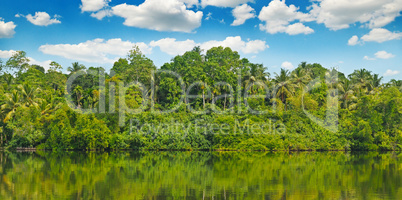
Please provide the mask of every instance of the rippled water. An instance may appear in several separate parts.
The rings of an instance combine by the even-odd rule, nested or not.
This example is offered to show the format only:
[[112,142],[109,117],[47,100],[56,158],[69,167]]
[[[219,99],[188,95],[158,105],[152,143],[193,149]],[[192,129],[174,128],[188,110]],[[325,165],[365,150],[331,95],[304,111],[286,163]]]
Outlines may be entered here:
[[46,152],[26,153],[6,153],[0,152],[1,162],[0,199],[182,199],[402,199],[402,154],[393,152],[389,153],[382,153],[372,152],[366,153],[320,152],[286,153],[280,152],[273,153],[265,152],[127,152],[91,153],[79,152],[53,153]]

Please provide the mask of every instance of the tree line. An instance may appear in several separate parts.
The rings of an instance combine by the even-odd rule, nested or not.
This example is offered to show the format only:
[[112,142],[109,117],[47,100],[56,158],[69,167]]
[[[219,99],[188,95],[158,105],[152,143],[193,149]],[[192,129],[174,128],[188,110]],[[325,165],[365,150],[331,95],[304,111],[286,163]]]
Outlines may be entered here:
[[[393,80],[384,84],[381,76],[364,69],[355,70],[352,74],[346,75],[334,69],[327,69],[316,63],[301,62],[293,71],[283,69],[278,73],[270,74],[264,65],[252,63],[229,48],[215,47],[205,51],[197,47],[181,55],[176,56],[169,62],[157,68],[151,59],[142,54],[138,47],[134,47],[125,58],[121,58],[115,62],[110,73],[101,67],[87,67],[75,61],[69,68],[67,74],[63,74],[61,65],[53,61],[47,71],[41,66],[30,64],[25,52],[19,51],[5,62],[0,61],[0,120],[1,146],[8,148],[25,147],[35,147],[39,149],[65,150],[74,149],[117,149],[232,150],[401,150],[402,132],[402,102],[402,80]],[[201,126],[209,124],[225,124],[228,128],[224,135],[213,129],[202,131],[196,126],[185,129],[159,131],[149,128],[140,132],[137,128],[143,124],[169,124],[167,123],[197,124]],[[262,124],[268,123],[279,126],[259,134],[235,128]],[[321,120],[323,124],[317,124],[307,116],[306,111]],[[68,85],[67,80],[78,73],[82,74]],[[336,125],[336,130],[328,130],[323,125]],[[276,133],[275,128],[283,128],[281,134]],[[104,87],[98,83],[100,79],[104,78]],[[136,109],[142,109],[139,113],[128,112]],[[121,123],[121,114],[126,116]],[[170,110],[175,112],[161,113]],[[82,109],[93,111],[88,113]],[[336,113],[328,111],[335,109]],[[105,113],[101,111],[103,105]],[[241,132],[230,131],[235,129]]]

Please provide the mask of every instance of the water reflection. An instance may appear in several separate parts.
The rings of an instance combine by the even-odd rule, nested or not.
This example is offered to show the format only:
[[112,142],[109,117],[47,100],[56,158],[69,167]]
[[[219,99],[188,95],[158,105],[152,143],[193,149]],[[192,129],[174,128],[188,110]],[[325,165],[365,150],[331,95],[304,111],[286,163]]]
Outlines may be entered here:
[[74,152],[54,153],[50,152],[22,153],[8,153],[0,152],[1,172],[0,189],[0,199],[182,199],[397,199],[402,196],[402,169],[401,154],[372,152],[366,153],[320,152],[287,153],[279,152],[272,153],[266,152],[111,152],[107,153],[91,152]]

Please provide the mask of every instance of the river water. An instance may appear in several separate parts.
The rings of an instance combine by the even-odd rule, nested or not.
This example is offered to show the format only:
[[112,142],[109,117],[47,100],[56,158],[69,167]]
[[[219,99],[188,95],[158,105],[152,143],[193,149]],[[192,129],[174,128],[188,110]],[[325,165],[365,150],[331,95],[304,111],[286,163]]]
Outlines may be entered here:
[[1,161],[0,199],[94,199],[216,199],[284,199],[402,199],[402,154],[394,152],[382,153],[374,152],[356,153],[334,152],[179,152],[67,152],[59,153],[39,152],[0,152]]

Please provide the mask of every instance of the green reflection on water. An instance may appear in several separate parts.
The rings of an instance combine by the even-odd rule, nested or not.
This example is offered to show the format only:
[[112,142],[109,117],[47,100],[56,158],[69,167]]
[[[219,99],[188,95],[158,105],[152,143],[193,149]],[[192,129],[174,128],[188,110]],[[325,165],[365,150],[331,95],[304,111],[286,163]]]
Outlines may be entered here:
[[88,153],[80,152],[51,153],[47,152],[27,153],[6,153],[0,152],[1,162],[0,199],[182,199],[397,199],[402,197],[402,169],[401,154],[393,152],[389,153],[370,152],[366,153],[322,152],[285,153],[281,152],[270,153],[266,152],[118,152],[104,153],[92,152]]

